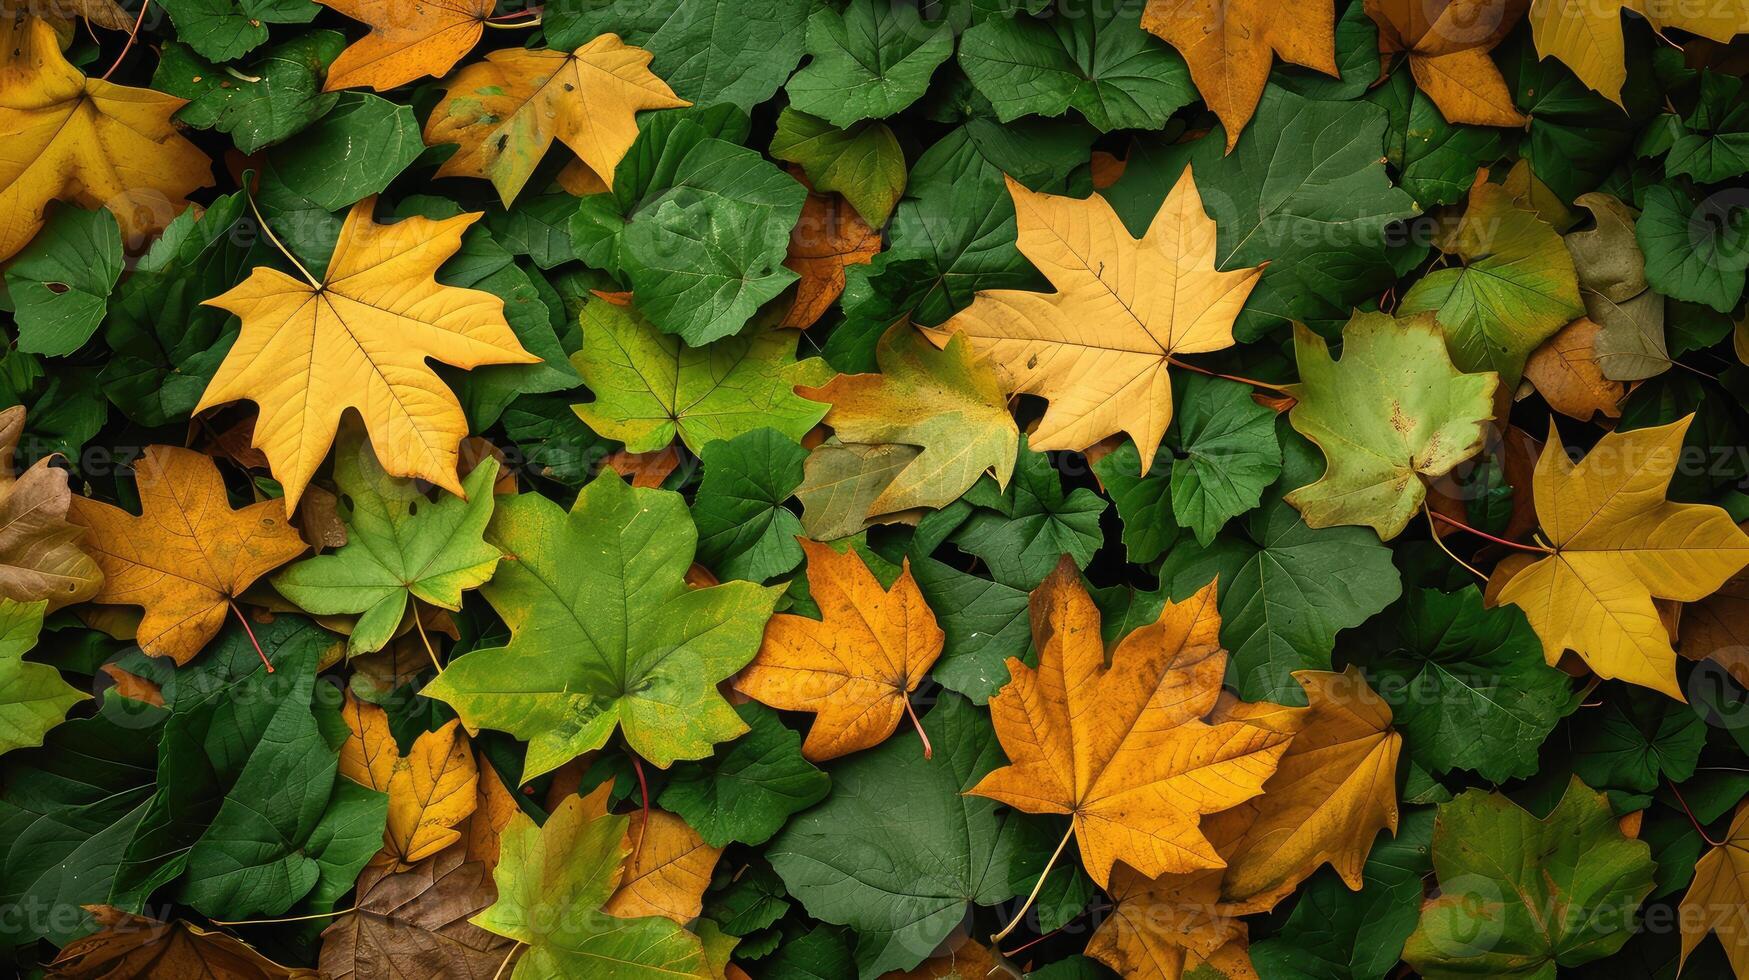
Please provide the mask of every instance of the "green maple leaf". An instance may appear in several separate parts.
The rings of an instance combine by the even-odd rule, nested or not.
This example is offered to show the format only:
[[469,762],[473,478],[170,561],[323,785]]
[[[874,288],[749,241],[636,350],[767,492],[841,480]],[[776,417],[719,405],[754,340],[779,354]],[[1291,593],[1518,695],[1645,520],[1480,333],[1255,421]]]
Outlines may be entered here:
[[0,599],[0,754],[22,748],[40,745],[45,734],[64,719],[68,710],[75,704],[91,697],[65,682],[58,671],[50,665],[26,662],[23,657],[37,642],[46,606],[44,601],[22,603],[9,599]]
[[1749,112],[1742,95],[1743,79],[1709,71],[1701,73],[1700,88],[1694,109],[1682,120],[1682,131],[1676,137],[1665,159],[1666,173],[1673,177],[1686,174],[1703,183],[1717,183],[1749,173]]
[[995,905],[1029,889],[1046,857],[1017,815],[983,798],[962,794],[1003,760],[988,719],[963,698],[947,694],[921,721],[936,751],[932,761],[919,766],[916,743],[897,738],[831,766],[833,790],[824,802],[792,819],[765,853],[791,894],[818,920],[850,926],[856,933],[855,964],[865,980],[889,971],[913,969],[964,919],[971,905]]
[[764,844],[794,814],[822,800],[830,786],[830,778],[800,755],[800,734],[782,724],[777,712],[751,701],[734,709],[748,726],[748,733],[716,748],[713,758],[676,771],[658,800],[662,808],[678,814],[714,848],[737,841],[755,845]]
[[460,610],[463,590],[476,588],[491,578],[501,555],[481,538],[493,510],[493,482],[499,472],[496,460],[487,456],[462,483],[467,500],[444,493],[433,503],[411,481],[388,477],[362,438],[344,439],[336,455],[335,478],[343,497],[341,516],[348,529],[348,543],[333,552],[298,562],[273,577],[272,583],[279,592],[313,615],[360,615],[349,638],[349,655],[378,651],[394,636],[414,598],[445,609]]
[[1369,529],[1353,527],[1309,528],[1300,513],[1283,499],[1288,490],[1307,484],[1320,470],[1317,450],[1281,422],[1277,426],[1283,452],[1283,471],[1259,508],[1221,533],[1208,548],[1183,543],[1167,554],[1159,575],[1175,602],[1184,600],[1217,577],[1222,644],[1230,651],[1229,680],[1244,699],[1296,704],[1304,698],[1290,672],[1303,669],[1330,670],[1337,631],[1358,625],[1399,597],[1402,585],[1389,551]]
[[1279,475],[1281,454],[1275,433],[1275,413],[1252,400],[1249,386],[1190,374],[1174,385],[1174,419],[1146,477],[1140,474],[1139,453],[1132,440],[1125,443],[1093,465],[1104,488],[1114,501],[1123,524],[1123,539],[1130,562],[1147,563],[1157,559],[1176,538],[1181,527],[1190,529],[1205,547],[1229,520],[1256,507],[1266,489]]
[[943,650],[930,672],[931,678],[946,688],[964,695],[977,704],[985,704],[1010,678],[1006,665],[1008,657],[1025,657],[1031,645],[1027,592],[965,572],[930,557],[912,553],[911,571],[945,635]]
[[1405,293],[1397,313],[1404,316],[1431,311],[1445,332],[1452,361],[1462,372],[1496,371],[1505,385],[1517,385],[1529,354],[1564,325],[1584,314],[1573,260],[1556,231],[1532,212],[1518,206],[1504,187],[1479,181],[1471,190],[1469,202],[1460,223],[1435,242],[1442,251],[1463,260],[1463,267],[1433,270]]
[[836,128],[825,121],[787,107],[780,113],[770,149],[773,158],[800,165],[817,192],[838,192],[871,227],[883,227],[905,188],[907,177],[904,152],[892,130],[882,123],[858,123],[847,129]]
[[915,7],[883,0],[852,0],[845,12],[824,8],[811,15],[806,34],[806,50],[813,60],[789,80],[786,87],[792,107],[823,119],[842,129],[865,119],[880,119],[897,113],[923,95],[936,68],[951,55],[954,45],[952,26],[945,18],[925,23]]
[[1161,129],[1171,114],[1197,96],[1182,57],[1139,25],[1144,0],[1121,0],[1074,15],[1040,19],[1020,14],[990,18],[966,31],[961,38],[959,63],[982,95],[989,99],[1003,123],[1026,115],[1059,116],[1072,107],[1102,132],[1117,129]]
[[992,506],[977,509],[955,533],[952,539],[956,546],[985,560],[995,581],[1017,589],[1035,589],[1065,555],[1072,556],[1078,567],[1085,568],[1104,539],[1098,523],[1108,503],[1092,490],[1083,486],[1065,494],[1060,476],[1047,455],[1021,445],[1011,486],[997,495],[993,482],[982,485],[993,491],[984,497]]
[[1569,676],[1545,663],[1539,641],[1520,610],[1509,605],[1485,609],[1480,591],[1472,586],[1453,594],[1427,589],[1410,590],[1394,608],[1365,626],[1350,648],[1366,671],[1373,686],[1391,706],[1394,726],[1403,733],[1409,756],[1435,775],[1466,768],[1495,783],[1532,775],[1538,767],[1538,748],[1562,717],[1579,706]]
[[617,728],[633,751],[664,769],[677,760],[710,756],[716,743],[738,737],[747,727],[716,691],[716,684],[746,664],[757,651],[764,627],[782,590],[737,581],[696,591],[683,580],[693,558],[697,532],[678,493],[629,487],[610,471],[583,488],[570,512],[535,493],[500,498],[485,537],[509,557],[481,591],[511,630],[507,646],[474,651],[454,660],[422,693],[452,705],[470,729],[495,728],[530,742],[523,779],[533,778],[604,744]]
[[1400,534],[1425,499],[1427,481],[1441,476],[1483,449],[1484,424],[1492,418],[1496,375],[1460,373],[1447,357],[1445,339],[1429,317],[1399,321],[1384,313],[1357,313],[1343,330],[1341,361],[1332,359],[1326,340],[1301,326],[1294,331],[1300,382],[1286,389],[1297,401],[1288,414],[1294,428],[1320,446],[1328,466],[1320,480],[1290,492],[1286,500],[1300,510],[1311,528],[1348,524],[1370,526],[1386,541]]
[[738,578],[761,582],[793,570],[802,561],[803,553],[795,538],[803,532],[799,519],[784,505],[802,482],[807,451],[778,431],[763,427],[729,438],[708,441],[699,452],[705,470],[694,498],[692,516],[699,530],[699,560],[723,579]]
[[105,209],[86,211],[64,205],[58,207],[35,238],[5,268],[5,282],[14,304],[18,350],[59,356],[74,353],[94,334],[105,315],[110,295],[123,269],[120,229],[112,213]]
[[248,154],[290,138],[325,115],[338,102],[339,94],[322,91],[326,69],[346,45],[345,36],[336,31],[316,30],[294,37],[265,51],[237,77],[206,60],[183,43],[166,43],[153,78],[154,87],[190,101],[177,113],[176,120],[199,129],[215,129],[230,136],[240,152]]
[[1559,968],[1573,968],[1617,951],[1631,935],[1631,912],[1652,888],[1654,867],[1646,842],[1625,838],[1604,796],[1574,778],[1554,811],[1540,821],[1502,795],[1470,789],[1439,809],[1433,839],[1433,863],[1442,894],[1428,901],[1404,951],[1404,959],[1428,980],[1481,976],[1553,980]]
[[586,305],[583,315],[583,346],[571,361],[597,400],[574,406],[577,415],[597,433],[623,442],[630,452],[654,451],[668,446],[677,435],[695,453],[714,440],[728,439],[757,428],[773,428],[796,442],[824,416],[829,406],[794,394],[795,386],[821,383],[832,375],[819,359],[795,360],[796,332],[766,329],[745,337],[724,338],[705,347],[693,347],[662,333],[632,309],[597,300]]
[[664,917],[618,918],[601,910],[618,886],[629,850],[624,843],[629,817],[600,812],[604,798],[567,796],[539,828],[527,814],[517,810],[501,837],[499,859],[494,873],[497,901],[468,921],[481,928],[527,945],[511,974],[511,978],[598,977],[628,980],[692,977],[708,980],[714,975],[699,937]]

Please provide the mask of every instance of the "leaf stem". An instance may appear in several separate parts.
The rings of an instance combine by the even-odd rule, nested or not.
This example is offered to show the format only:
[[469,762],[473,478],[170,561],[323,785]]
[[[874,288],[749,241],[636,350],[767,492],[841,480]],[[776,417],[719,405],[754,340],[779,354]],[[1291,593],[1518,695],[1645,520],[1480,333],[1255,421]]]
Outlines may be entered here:
[[212,924],[227,927],[245,925],[268,924],[305,921],[348,914],[357,911],[359,906],[355,905],[344,909],[298,916],[254,919],[248,920],[228,920],[208,919]]
[[99,79],[107,81],[113,73],[120,65],[132,48],[143,25],[144,17],[149,6],[151,0],[141,0],[141,6],[135,22],[128,35],[122,49],[118,54],[115,60]]
[[1433,521],[1434,516],[1424,495],[1422,503],[1423,509],[1429,520],[1430,535],[1436,546],[1446,553],[1449,558],[1485,582],[1489,577],[1456,555],[1443,541],[1442,537]]
[[991,938],[991,945],[999,943],[1011,933],[1022,921],[1036,900],[1046,879],[1074,833],[1074,825],[1072,817],[1070,826],[1048,861],[1028,897],[1009,924]]
[[651,810],[648,786],[641,759],[627,744],[627,753],[632,762],[635,774],[639,785],[641,797],[641,812],[642,826],[639,834],[637,847],[633,855],[633,864],[636,865],[641,855],[642,847],[650,832],[649,819]]
[[237,604],[234,599],[227,598],[230,607],[238,620],[242,625],[252,645],[266,668],[266,672],[270,674],[275,672],[275,668],[266,656],[255,635],[246,617]]
[[1725,842],[1712,840],[1693,813],[1673,781],[1667,778],[1666,783],[1698,834],[1707,845],[1715,847],[1722,846]]
[[245,190],[246,198],[258,225],[267,239],[290,261],[317,292],[322,290],[323,286],[282,242],[274,233],[258,209],[253,194]]
[[1271,383],[1236,375],[1221,373],[1189,363],[1167,354],[1166,360],[1171,365],[1208,376],[1232,381],[1288,395],[1288,390],[1286,386]]
[[[506,15],[486,19],[481,22],[485,27],[497,29],[518,29],[538,26],[542,23],[543,17],[539,7]],[[515,20],[516,17],[527,17],[530,13],[534,14],[531,19],[523,20]]]
[[493,975],[492,980],[499,980],[509,963],[523,943],[519,940],[513,940],[512,946],[504,959]]
[[932,744],[915,711],[907,693],[903,698],[904,708],[920,738],[923,746],[923,755],[926,760],[932,759],[933,755]]
[[423,626],[422,620],[416,599],[413,605],[413,618],[417,632],[432,663],[439,674],[443,672],[443,667],[436,656],[432,645]]
[[1429,516],[1433,519],[1501,545],[1521,551],[1540,554],[1553,554],[1555,549],[1539,545],[1529,545],[1504,539],[1475,528],[1447,516],[1427,509]]

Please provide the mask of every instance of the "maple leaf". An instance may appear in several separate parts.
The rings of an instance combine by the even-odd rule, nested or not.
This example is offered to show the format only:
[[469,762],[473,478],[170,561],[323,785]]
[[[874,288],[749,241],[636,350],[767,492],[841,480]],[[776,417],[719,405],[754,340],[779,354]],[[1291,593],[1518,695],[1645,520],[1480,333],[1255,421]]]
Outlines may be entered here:
[[1301,381],[1285,390],[1297,402],[1288,413],[1293,427],[1322,448],[1329,466],[1318,481],[1290,492],[1285,499],[1300,511],[1311,528],[1351,523],[1373,527],[1385,541],[1401,533],[1426,496],[1426,481],[1442,476],[1483,449],[1485,423],[1492,418],[1497,375],[1461,373],[1450,364],[1443,335],[1428,316],[1398,321],[1385,313],[1357,313],[1342,330],[1342,360],[1332,360],[1326,340],[1301,325],[1294,325],[1295,353]]
[[1026,812],[1069,814],[1085,868],[1096,883],[1105,887],[1118,860],[1149,877],[1223,866],[1224,862],[1198,828],[1201,815],[1231,808],[1261,792],[1292,736],[1242,722],[1208,723],[1203,720],[1215,709],[1227,663],[1217,637],[1220,625],[1213,582],[1182,603],[1165,603],[1157,620],[1123,637],[1106,663],[1099,613],[1067,558],[1032,595],[1030,608],[1038,668],[1011,657],[1007,665],[1013,679],[989,702],[995,728],[1010,764],[989,774],[968,792],[994,799]]
[[1749,879],[1749,806],[1739,805],[1723,841],[1713,846],[1695,864],[1692,882],[1680,902],[1681,955],[1679,961],[1679,972],[1689,956],[1710,931],[1717,934],[1735,975],[1742,976],[1749,972],[1749,934],[1742,928],[1742,910],[1749,901],[1749,890],[1744,885]]
[[623,844],[628,854],[618,886],[602,908],[609,915],[624,918],[661,916],[684,926],[701,915],[703,896],[723,849],[709,846],[684,820],[672,814],[653,809],[632,815]]
[[405,757],[400,752],[385,709],[357,700],[348,692],[342,714],[349,730],[339,753],[339,772],[355,782],[388,795],[388,817],[384,833],[385,849],[396,858],[398,868],[411,865],[444,849],[462,838],[457,826],[474,812],[477,802],[477,771],[474,756],[457,720],[452,719],[437,730],[419,734]]
[[1488,52],[1509,34],[1526,12],[1528,0],[1365,0],[1365,11],[1378,27],[1381,63],[1386,66],[1404,51],[1417,87],[1431,99],[1449,123],[1519,127],[1528,121],[1514,106],[1512,94]]
[[1535,470],[1533,491],[1538,518],[1548,538],[1547,554],[1527,567],[1497,570],[1489,588],[1501,603],[1520,605],[1542,642],[1547,662],[1555,665],[1566,648],[1575,651],[1599,677],[1620,679],[1658,690],[1678,700],[1685,700],[1675,674],[1675,653],[1653,598],[1692,602],[1706,598],[1749,563],[1749,539],[1720,507],[1670,502],[1665,498],[1693,415],[1670,424],[1604,435],[1580,463],[1572,462],[1554,425]]
[[105,905],[85,905],[85,909],[103,929],[67,944],[49,966],[49,975],[67,980],[96,980],[115,977],[223,977],[238,980],[315,980],[314,971],[279,965],[239,939],[183,921],[164,922]]
[[1486,182],[1486,173],[1479,173],[1460,221],[1439,230],[1434,242],[1442,252],[1460,257],[1466,264],[1461,268],[1436,269],[1422,278],[1405,294],[1397,312],[1401,317],[1432,311],[1445,333],[1453,364],[1462,371],[1496,370],[1503,384],[1516,386],[1527,358],[1544,340],[1584,313],[1572,257],[1554,229],[1533,212],[1520,206],[1506,187]]
[[534,492],[499,499],[485,538],[511,556],[481,591],[511,629],[507,646],[473,651],[451,662],[422,693],[451,704],[471,731],[483,727],[507,731],[530,742],[522,778],[531,779],[601,745],[619,728],[633,752],[661,767],[710,755],[714,744],[740,735],[747,727],[714,688],[754,656],[761,631],[783,589],[738,582],[690,590],[683,579],[695,553],[696,530],[678,493],[630,487],[609,471],[583,488],[570,512]]
[[795,386],[826,381],[833,372],[818,358],[795,360],[796,334],[767,329],[739,337],[726,337],[702,347],[690,346],[677,337],[663,333],[632,309],[607,302],[590,302],[582,313],[582,347],[571,360],[596,400],[572,407],[594,432],[624,442],[629,452],[649,452],[665,448],[677,437],[697,453],[712,441],[730,438],[757,428],[770,427],[797,441],[825,415],[828,406],[796,396]]
[[423,0],[415,5],[398,0],[319,0],[323,5],[371,27],[370,34],[350,45],[328,66],[324,92],[365,85],[382,92],[426,76],[443,76],[477,44],[496,5],[495,0]]
[[462,591],[480,586],[491,577],[502,555],[481,538],[493,507],[493,482],[499,473],[498,460],[487,457],[462,481],[467,499],[445,495],[433,503],[409,481],[396,481],[383,472],[363,439],[345,435],[334,466],[335,480],[346,501],[346,541],[338,550],[294,564],[271,579],[275,588],[305,611],[319,616],[359,614],[348,639],[350,656],[382,650],[402,624],[413,598],[452,611],[461,609]]
[[1659,31],[1674,27],[1724,44],[1749,29],[1749,5],[1736,1],[1712,4],[1687,4],[1658,0],[1531,0],[1528,17],[1538,57],[1559,59],[1585,84],[1619,106],[1627,73],[1621,14],[1629,10],[1644,16]]
[[1017,247],[1059,290],[1050,295],[1018,290],[982,290],[967,309],[927,336],[944,347],[954,331],[964,332],[978,352],[988,358],[1009,391],[1040,395],[1051,403],[1029,439],[1032,448],[1081,450],[1119,432],[1129,432],[1140,451],[1144,476],[1171,420],[1172,400],[1168,368],[1175,355],[1219,350],[1233,345],[1232,324],[1262,273],[1261,267],[1216,271],[1216,225],[1207,216],[1190,169],[1186,167],[1141,239],[1132,238],[1109,204],[1097,193],[1085,200],[1036,193],[1008,177],[1019,229]]
[[32,18],[25,30],[24,45],[29,61],[13,65],[0,84],[0,171],[0,261],[15,255],[43,226],[48,202],[59,199],[88,209],[107,208],[115,215],[125,241],[139,248],[187,206],[186,194],[212,183],[209,159],[175,129],[170,119],[187,102],[150,89],[132,88],[86,77],[66,61],[49,21]]
[[908,559],[891,588],[883,590],[854,548],[841,554],[827,545],[803,539],[810,594],[821,610],[821,620],[790,614],[776,615],[768,624],[758,655],[733,681],[736,690],[772,707],[818,714],[802,748],[804,757],[816,763],[874,746],[892,734],[910,707],[908,698],[941,652],[945,637],[910,572]]
[[14,458],[27,416],[22,405],[0,410],[0,597],[18,602],[47,601],[49,611],[90,599],[101,586],[102,573],[97,564],[78,544],[86,532],[67,518],[74,498],[65,474],[54,466],[49,458],[40,459],[19,476],[13,477]]
[[[822,420],[847,444],[916,446],[921,450],[881,490],[865,511],[870,517],[918,508],[939,509],[960,497],[985,473],[992,473],[999,488],[1007,487],[1018,451],[1019,433],[995,376],[986,364],[974,359],[969,340],[963,336],[950,336],[939,350],[903,320],[885,332],[875,348],[879,374],[839,375],[820,388],[797,387],[800,396],[832,405]],[[929,412],[917,412],[917,406],[929,406]]]
[[505,960],[513,941],[478,928],[467,920],[490,905],[495,897],[489,865],[473,859],[460,847],[451,847],[399,872],[385,862],[367,866],[357,882],[357,909],[339,917],[323,931],[319,967],[322,977],[365,979],[381,977],[490,977]]
[[260,577],[305,552],[307,546],[286,518],[284,502],[269,499],[233,511],[222,476],[209,456],[176,447],[150,446],[133,466],[142,512],[138,518],[116,506],[84,498],[73,498],[70,519],[88,530],[87,542],[105,578],[91,602],[139,606],[145,610],[135,638],[144,652],[186,665],[218,632],[238,596]]
[[1270,909],[1326,862],[1330,863],[1352,891],[1362,888],[1362,869],[1380,829],[1397,829],[1396,769],[1403,738],[1391,728],[1392,710],[1367,684],[1359,669],[1350,665],[1344,672],[1296,671],[1293,676],[1306,692],[1308,707],[1293,708],[1229,701],[1216,712],[1215,719],[1244,721],[1291,734],[1292,740],[1259,796],[1240,805],[1236,811],[1248,818],[1243,831],[1223,853],[1228,862],[1221,889],[1226,900]]
[[444,85],[446,95],[430,113],[424,134],[427,144],[455,143],[461,148],[438,169],[437,176],[472,176],[490,180],[508,209],[556,139],[573,152],[601,189],[611,188],[616,166],[639,135],[635,119],[637,111],[690,106],[649,70],[651,52],[624,44],[616,34],[602,34],[570,52],[519,48],[494,49],[483,62],[467,65]]
[[618,918],[603,910],[622,878],[622,865],[628,853],[624,841],[628,818],[604,812],[609,783],[588,797],[568,796],[538,828],[527,815],[518,811],[502,837],[502,858],[494,873],[499,892],[495,904],[469,920],[481,928],[529,945],[517,961],[511,978],[570,976],[658,977],[712,977],[700,939],[665,917]]
[[241,332],[194,408],[195,413],[234,400],[253,400],[260,409],[251,444],[264,452],[292,510],[328,451],[342,415],[349,409],[359,412],[383,469],[394,476],[423,478],[459,496],[464,492],[456,473],[458,446],[469,430],[460,404],[427,362],[431,358],[460,368],[534,362],[540,359],[523,348],[503,315],[503,300],[488,292],[438,284],[434,274],[460,247],[462,233],[482,216],[475,212],[439,221],[413,217],[388,226],[373,221],[374,196],[357,202],[344,221],[323,281],[302,281],[270,267],[257,266],[246,281],[203,304],[227,310],[243,319]]
[[881,247],[883,236],[865,222],[842,196],[811,191],[805,199],[800,217],[791,233],[789,248],[783,265],[799,275],[794,300],[779,327],[807,329],[829,310],[844,291],[848,267],[870,263]]
[[1231,151],[1261,99],[1274,57],[1336,77],[1339,73],[1335,58],[1335,4],[1330,0],[1148,0],[1140,26],[1174,46],[1185,59],[1197,89],[1226,130],[1226,150]]

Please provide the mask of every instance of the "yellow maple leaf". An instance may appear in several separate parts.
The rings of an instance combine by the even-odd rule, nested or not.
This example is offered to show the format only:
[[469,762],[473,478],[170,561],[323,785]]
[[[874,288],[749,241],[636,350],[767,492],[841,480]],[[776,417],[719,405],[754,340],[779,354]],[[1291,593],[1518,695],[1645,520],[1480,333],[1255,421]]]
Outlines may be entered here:
[[1503,563],[1490,587],[1500,602],[1520,605],[1541,640],[1548,663],[1555,664],[1565,649],[1572,649],[1601,677],[1622,679],[1685,700],[1675,675],[1675,653],[1653,598],[1692,602],[1706,598],[1749,563],[1749,539],[1718,506],[1669,502],[1665,497],[1692,415],[1667,425],[1605,435],[1579,464],[1573,463],[1553,426],[1534,473],[1533,492],[1538,519],[1547,535],[1546,556],[1527,565]]
[[818,713],[802,747],[805,758],[821,762],[876,745],[892,734],[909,708],[908,693],[917,687],[942,650],[945,636],[909,571],[908,562],[890,590],[883,590],[854,549],[841,554],[827,545],[802,539],[811,596],[821,609],[822,620],[784,613],[770,619],[758,655],[733,681],[734,689],[774,708]]
[[1185,59],[1196,88],[1223,125],[1229,152],[1252,116],[1263,92],[1274,57],[1337,77],[1339,73],[1335,61],[1335,6],[1332,0],[1149,0],[1141,19],[1141,26],[1175,47]]
[[1248,821],[1226,855],[1229,863],[1222,884],[1223,899],[1265,909],[1272,907],[1327,861],[1352,891],[1362,888],[1362,869],[1380,829],[1396,830],[1398,815],[1395,782],[1402,737],[1391,728],[1392,715],[1388,704],[1370,689],[1360,671],[1351,665],[1345,672],[1297,671],[1293,675],[1308,695],[1308,707],[1290,708],[1229,700],[1216,712],[1215,719],[1245,721],[1293,735],[1292,741],[1260,795],[1237,808]]
[[965,333],[977,351],[988,358],[1009,391],[1040,395],[1051,402],[1028,442],[1034,450],[1082,450],[1118,432],[1128,432],[1138,446],[1144,475],[1170,422],[1173,406],[1168,367],[1179,354],[1208,352],[1233,346],[1232,325],[1261,274],[1262,267],[1216,271],[1216,223],[1207,217],[1191,171],[1187,167],[1140,240],[1132,237],[1106,201],[1097,193],[1084,200],[1032,192],[1011,178],[1007,183],[1017,211],[1018,248],[1058,289],[1054,294],[1005,289],[980,291],[969,307],[927,336],[942,347],[956,331]]
[[604,33],[571,52],[509,48],[489,52],[485,61],[467,65],[445,84],[446,95],[431,112],[424,131],[427,144],[455,143],[460,149],[439,168],[437,176],[471,176],[491,180],[507,208],[523,188],[555,139],[564,143],[606,188],[612,185],[614,169],[637,137],[636,113],[641,110],[690,106],[649,70],[650,52],[623,43],[617,35]]
[[1749,931],[1744,920],[1744,909],[1749,903],[1749,815],[1749,805],[1739,805],[1723,843],[1713,847],[1696,862],[1692,883],[1680,902],[1681,953],[1678,974],[1688,957],[1709,932],[1717,933],[1735,975],[1739,978],[1749,976]]
[[348,46],[328,68],[324,90],[329,92],[357,86],[369,86],[381,92],[426,76],[444,76],[480,40],[486,19],[493,14],[497,0],[319,0],[325,6],[371,27],[370,34]]
[[0,87],[0,151],[0,260],[12,257],[41,229],[50,200],[63,200],[88,209],[107,208],[115,215],[126,244],[138,248],[188,206],[187,193],[212,183],[209,158],[179,134],[170,119],[187,101],[149,89],[133,88],[85,77],[66,60],[49,22],[34,18],[26,29],[28,62],[10,64]]
[[708,846],[701,836],[678,816],[655,809],[631,814],[623,844],[628,852],[618,886],[602,909],[607,914],[622,918],[663,916],[685,926],[702,913],[702,898],[723,849]]
[[1199,828],[1201,816],[1234,807],[1259,793],[1291,741],[1291,734],[1244,722],[1206,723],[1220,696],[1228,656],[1217,641],[1220,624],[1214,582],[1182,603],[1166,603],[1157,621],[1134,630],[1118,644],[1107,664],[1098,611],[1067,557],[1031,596],[1031,619],[1039,667],[1009,657],[1011,680],[989,703],[997,736],[1011,764],[994,770],[968,792],[997,800],[1029,813],[1069,814],[1086,871],[1101,888],[1108,886],[1114,864],[1120,860],[1148,878],[1223,866],[1225,862]]
[[1717,2],[1693,3],[1680,0],[1533,0],[1528,13],[1538,57],[1554,57],[1566,64],[1584,84],[1621,106],[1620,90],[1627,78],[1622,22],[1622,11],[1632,11],[1646,17],[1655,29],[1677,28],[1724,44],[1740,33],[1749,32],[1749,0],[1721,0]]
[[233,511],[223,480],[211,458],[191,450],[152,445],[134,465],[142,514],[137,517],[116,506],[74,496],[68,520],[88,530],[82,543],[103,573],[103,583],[91,601],[102,604],[142,606],[145,611],[135,635],[144,653],[171,658],[178,666],[191,660],[220,629],[237,596],[262,575],[297,557],[308,547],[287,520],[284,502],[270,499]]
[[1417,86],[1433,101],[1447,121],[1456,124],[1520,126],[1528,122],[1513,104],[1512,94],[1489,53],[1524,16],[1526,0],[1365,0],[1365,11],[1378,27],[1381,59],[1387,63],[1404,51]]
[[459,825],[474,813],[478,802],[478,770],[467,738],[454,719],[435,731],[420,733],[407,754],[401,756],[384,708],[357,700],[348,692],[342,713],[350,732],[341,748],[338,761],[340,774],[388,796],[388,815],[384,833],[385,849],[404,867],[442,850],[462,838]]
[[360,413],[383,470],[394,476],[423,478],[461,497],[464,493],[456,473],[459,445],[469,429],[459,402],[427,362],[431,358],[460,368],[538,361],[519,342],[504,317],[502,299],[488,292],[438,284],[434,273],[460,246],[462,233],[482,216],[475,212],[437,221],[416,217],[386,226],[372,220],[374,197],[356,203],[343,224],[324,280],[302,281],[270,267],[257,267],[245,282],[204,304],[226,309],[243,319],[241,332],[194,411],[236,400],[254,400],[261,410],[252,437],[285,490],[286,507],[293,508],[330,447],[342,415],[350,408]]

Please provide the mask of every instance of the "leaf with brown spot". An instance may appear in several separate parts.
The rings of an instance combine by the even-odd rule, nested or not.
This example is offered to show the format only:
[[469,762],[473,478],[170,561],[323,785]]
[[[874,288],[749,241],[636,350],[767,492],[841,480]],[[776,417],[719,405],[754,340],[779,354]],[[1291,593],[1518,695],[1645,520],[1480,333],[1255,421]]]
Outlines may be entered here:
[[608,914],[623,918],[662,916],[684,925],[697,918],[702,910],[702,899],[723,849],[710,847],[684,820],[672,814],[652,809],[645,814],[633,813],[623,842],[629,854],[617,888],[602,909]]
[[223,978],[227,980],[314,980],[314,971],[278,965],[239,939],[182,921],[166,922],[128,913],[108,905],[86,905],[86,909],[104,929],[68,944],[48,966],[48,976],[62,980],[120,980],[124,978]]
[[942,651],[945,636],[910,573],[908,561],[890,590],[884,590],[854,549],[841,554],[826,545],[803,539],[810,593],[822,612],[821,621],[793,614],[775,615],[768,624],[758,655],[733,681],[734,689],[774,708],[817,713],[803,746],[803,756],[816,763],[877,745],[893,733],[909,709],[908,694],[916,688]]
[[237,598],[258,578],[303,553],[307,547],[286,517],[283,500],[265,500],[233,511],[225,484],[210,456],[170,446],[150,446],[133,466],[143,514],[137,517],[116,506],[79,497],[73,499],[70,520],[88,530],[87,543],[105,577],[92,602],[143,607],[145,612],[135,636],[143,652],[185,665],[217,634]]
[[79,545],[86,531],[67,519],[74,499],[65,472],[53,466],[49,458],[40,459],[18,477],[13,476],[14,455],[27,418],[22,405],[0,410],[0,597],[21,602],[47,600],[49,611],[88,600],[97,593],[103,577],[98,565]]
[[1226,671],[1227,653],[1220,645],[1215,582],[1181,603],[1166,602],[1158,619],[1123,637],[1107,661],[1098,612],[1068,556],[1030,597],[1031,625],[1039,666],[1008,658],[1011,680],[989,703],[997,735],[1011,764],[995,770],[969,791],[1031,813],[1069,814],[1085,868],[1096,884],[1106,887],[1118,860],[1149,877],[1223,866],[1224,862],[1200,827],[1203,815],[1232,808],[1262,792],[1292,736],[1245,722],[1208,720],[1216,708]]

